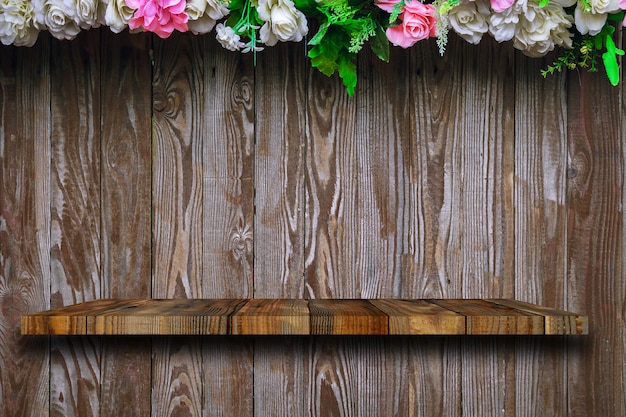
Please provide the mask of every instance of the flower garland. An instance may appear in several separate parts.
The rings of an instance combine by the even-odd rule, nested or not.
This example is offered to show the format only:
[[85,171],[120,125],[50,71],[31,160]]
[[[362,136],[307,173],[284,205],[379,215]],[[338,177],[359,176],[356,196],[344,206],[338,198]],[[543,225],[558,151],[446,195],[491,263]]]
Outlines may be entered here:
[[115,34],[128,28],[132,31],[150,31],[165,39],[174,31],[203,34],[215,29],[217,40],[225,49],[255,53],[280,42],[301,42],[309,32],[309,21],[316,21],[318,29],[308,42],[310,63],[325,75],[339,74],[351,96],[357,83],[356,56],[366,43],[381,60],[389,61],[389,44],[407,49],[422,39],[436,38],[440,51],[444,53],[450,28],[470,44],[478,44],[486,33],[500,42],[513,41],[513,46],[531,57],[540,57],[560,46],[563,51],[556,61],[542,72],[544,76],[565,69],[582,68],[594,72],[602,64],[612,85],[619,84],[618,56],[625,53],[614,44],[613,36],[624,20],[626,0],[271,0],[0,0],[0,40],[4,45],[33,46],[41,30],[47,30],[57,39],[72,39],[82,30],[106,24]]

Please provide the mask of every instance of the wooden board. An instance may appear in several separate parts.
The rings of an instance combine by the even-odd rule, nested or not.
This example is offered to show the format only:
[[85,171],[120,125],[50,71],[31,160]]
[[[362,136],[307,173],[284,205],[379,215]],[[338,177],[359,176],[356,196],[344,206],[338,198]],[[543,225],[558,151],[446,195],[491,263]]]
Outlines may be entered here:
[[512,300],[474,300],[460,299],[438,300],[401,300],[389,299],[365,300],[231,299],[157,299],[135,300],[98,300],[22,316],[22,334],[111,335],[370,335],[391,335],[396,334],[413,335],[434,334],[447,335],[525,335],[588,334],[587,317],[576,314]]

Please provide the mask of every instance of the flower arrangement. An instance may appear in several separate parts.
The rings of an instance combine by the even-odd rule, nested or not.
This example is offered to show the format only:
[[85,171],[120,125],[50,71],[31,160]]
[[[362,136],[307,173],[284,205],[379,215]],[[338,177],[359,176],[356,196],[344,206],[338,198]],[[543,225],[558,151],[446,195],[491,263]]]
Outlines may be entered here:
[[[349,94],[353,94],[357,82],[356,69],[356,54],[367,44],[381,60],[388,61],[390,44],[407,49],[422,39],[435,38],[441,53],[445,51],[448,33],[452,30],[469,43],[477,45],[487,33],[499,42],[512,41],[514,47],[533,57],[541,57],[559,46],[563,53],[543,71],[544,76],[565,69],[580,68],[595,72],[602,64],[612,85],[619,84],[618,56],[625,53],[615,45],[616,28],[621,28],[626,8],[626,0],[220,0],[0,0],[0,40],[4,45],[33,46],[41,30],[47,30],[57,39],[72,39],[82,30],[106,24],[115,34],[126,29],[152,32],[165,39],[174,31],[202,34],[215,30],[217,39],[224,48],[235,51],[256,53],[279,42],[300,42],[308,35],[309,57],[313,66],[326,75],[339,74]],[[315,22],[317,33],[309,34],[309,22]]]

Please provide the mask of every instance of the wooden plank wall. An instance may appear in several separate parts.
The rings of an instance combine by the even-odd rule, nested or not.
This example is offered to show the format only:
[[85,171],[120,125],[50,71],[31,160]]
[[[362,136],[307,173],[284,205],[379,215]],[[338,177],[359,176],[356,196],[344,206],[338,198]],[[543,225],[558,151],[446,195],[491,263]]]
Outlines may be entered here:
[[[538,73],[548,60],[528,60],[509,46],[487,42],[473,47],[453,38],[445,56],[439,58],[435,42],[423,42],[408,51],[393,49],[390,65],[365,52],[359,58],[359,84],[354,98],[348,98],[339,81],[311,71],[303,44],[269,47],[256,57],[226,52],[209,36],[176,35],[165,41],[146,35],[111,34],[108,30],[92,30],[67,43],[42,36],[33,48],[0,47],[0,416],[626,416],[625,246],[624,235],[625,87],[611,88],[601,74],[562,73],[544,80]],[[19,314],[105,297],[205,298],[236,297],[337,298],[508,297],[589,314],[591,335],[582,337],[277,337],[153,337],[88,338],[19,336]]]

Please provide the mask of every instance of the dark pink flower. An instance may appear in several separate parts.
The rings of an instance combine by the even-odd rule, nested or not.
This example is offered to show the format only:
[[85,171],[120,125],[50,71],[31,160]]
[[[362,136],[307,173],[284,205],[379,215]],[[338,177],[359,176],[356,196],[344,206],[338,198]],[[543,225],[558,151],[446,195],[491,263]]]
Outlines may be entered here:
[[430,4],[424,4],[417,0],[411,0],[405,4],[399,17],[401,24],[394,26],[388,28],[386,32],[387,37],[392,44],[403,48],[407,48],[414,45],[417,41],[436,36],[436,8]]
[[375,4],[380,8],[390,13],[392,13],[394,6],[401,0],[375,0]]
[[134,15],[129,21],[129,29],[136,29],[141,27],[146,31],[150,31],[156,33],[160,38],[168,38],[174,30],[185,32],[188,30],[188,14],[185,12],[186,0],[125,0],[128,7],[136,9]]

